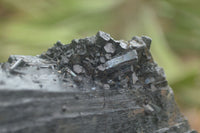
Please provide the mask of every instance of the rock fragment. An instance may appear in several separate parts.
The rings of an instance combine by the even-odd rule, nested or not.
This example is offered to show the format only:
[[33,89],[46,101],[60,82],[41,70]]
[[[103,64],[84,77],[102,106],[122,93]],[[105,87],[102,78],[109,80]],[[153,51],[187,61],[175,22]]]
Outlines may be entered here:
[[143,44],[144,43],[142,39],[143,38],[137,37],[139,36],[135,36],[131,39],[134,40],[138,43],[141,44]]
[[132,75],[132,81],[134,85],[138,80],[138,78],[134,72]]
[[78,74],[86,72],[85,71],[85,70],[82,66],[78,65],[74,65],[73,68],[74,72]]
[[21,57],[20,59],[15,62],[10,68],[11,72],[12,71],[18,67],[19,66],[25,63]]
[[108,84],[104,84],[103,88],[104,86],[104,90],[105,88],[106,90],[110,89],[110,85]]
[[128,62],[133,61],[137,61],[138,58],[136,50],[131,50],[133,51],[128,52],[125,54],[117,57],[110,60],[105,63],[106,69],[114,68],[115,67],[119,65],[124,65],[122,64]]
[[104,65],[100,64],[102,65],[100,65],[96,68],[101,71],[104,71],[106,69]]
[[150,49],[150,47],[152,40],[150,37],[146,36],[143,36],[141,37],[144,42],[145,42],[148,49]]
[[105,54],[106,59],[109,59],[107,60],[111,59],[111,54]]
[[[72,70],[67,67],[66,66],[65,71],[75,77],[77,76]],[[58,73],[63,73],[60,71],[58,71]]]
[[132,40],[129,42],[129,44],[130,42],[129,47],[134,49],[143,47],[143,45],[142,44],[137,42],[138,41]]
[[114,53],[115,52],[115,48],[113,44],[112,43],[108,43],[104,46],[104,50],[108,53]]
[[145,110],[152,112],[155,110],[148,104],[146,105],[144,105]]
[[101,63],[105,63],[106,61],[104,57],[100,57],[100,61]]
[[121,48],[126,49],[129,47],[128,42],[123,40],[121,40],[120,39],[119,44],[121,47]]
[[104,40],[105,41],[109,41],[111,39],[110,35],[102,31],[100,31],[97,33],[97,37],[98,37]]

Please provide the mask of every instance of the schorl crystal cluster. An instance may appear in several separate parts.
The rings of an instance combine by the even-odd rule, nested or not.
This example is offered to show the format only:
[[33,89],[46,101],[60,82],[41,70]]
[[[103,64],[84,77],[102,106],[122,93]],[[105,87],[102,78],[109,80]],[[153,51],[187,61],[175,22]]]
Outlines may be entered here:
[[[42,54],[43,58],[49,59],[57,63],[57,69],[67,77],[73,78],[75,82],[79,85],[79,88],[85,89],[89,89],[93,86],[98,89],[103,89],[105,85],[107,89],[108,88],[112,90],[119,89],[130,89],[133,91],[146,87],[155,90],[158,88],[167,86],[167,82],[162,68],[158,67],[154,62],[151,55],[149,51],[151,42],[150,38],[145,36],[139,37],[134,37],[128,42],[123,40],[115,41],[109,34],[99,31],[96,36],[89,37],[84,39],[78,39],[72,40],[71,44],[63,45],[59,42],[56,43],[54,47],[50,48],[46,53]],[[87,81],[91,82],[88,84]],[[93,85],[89,87],[88,85]]]
[[0,132],[3,133],[92,133],[184,133],[198,133],[190,128],[187,121],[181,114],[175,102],[172,89],[168,86],[163,69],[156,64],[153,59],[150,52],[151,39],[146,36],[139,37],[135,36],[130,41],[118,40],[114,40],[109,34],[99,31],[97,35],[83,39],[76,39],[66,46],[59,42],[40,56],[10,56],[8,62],[1,64],[0,73]]

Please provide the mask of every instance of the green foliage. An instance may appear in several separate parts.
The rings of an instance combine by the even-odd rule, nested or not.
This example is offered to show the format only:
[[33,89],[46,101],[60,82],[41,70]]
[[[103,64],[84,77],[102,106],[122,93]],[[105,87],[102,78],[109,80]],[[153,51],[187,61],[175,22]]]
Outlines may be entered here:
[[[167,1],[165,0],[162,4],[161,2],[162,8],[167,2],[168,6],[167,8],[170,7],[170,14],[167,15],[169,16],[162,16],[161,14],[161,17],[165,17],[170,23],[170,26],[167,27],[170,28],[165,30],[166,34],[166,38],[167,38],[170,44],[175,44],[170,46],[175,49],[175,50],[184,54],[184,52],[188,50],[192,50],[198,53],[200,49],[200,44],[199,46],[200,38],[199,39],[200,33],[199,31],[200,27],[200,8],[199,10],[200,1],[198,0],[171,0]],[[166,8],[163,8],[159,11],[165,10],[165,12],[168,12]]]
[[1,61],[6,59],[10,54],[31,54],[33,55],[38,54],[44,51],[54,43],[58,40],[60,40],[63,42],[69,43],[69,41],[77,37],[82,37],[94,34],[99,30],[104,28],[103,27],[107,22],[109,15],[105,14],[119,3],[120,5],[120,0],[116,1],[112,0],[108,1],[105,0],[101,1],[97,1],[87,0],[81,1],[67,0],[55,1],[53,0],[49,1],[43,0],[35,2],[36,1],[30,1],[20,0],[18,1],[6,0],[1,3],[14,8],[16,12],[10,17],[6,18],[4,23],[0,23],[1,27],[0,36],[0,44],[2,47],[0,56],[5,58],[1,58]]

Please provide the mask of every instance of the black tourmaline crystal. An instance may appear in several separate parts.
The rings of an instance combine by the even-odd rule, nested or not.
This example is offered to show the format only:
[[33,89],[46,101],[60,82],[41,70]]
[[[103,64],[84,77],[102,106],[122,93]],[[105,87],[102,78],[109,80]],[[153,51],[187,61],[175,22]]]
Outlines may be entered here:
[[0,70],[0,133],[196,133],[196,131],[191,130],[186,119],[181,114],[175,102],[173,92],[167,83],[163,69],[158,66],[154,61],[150,52],[151,39],[145,36],[139,37],[135,36],[130,41],[118,40],[114,40],[109,34],[99,31],[96,36],[88,37],[84,39],[78,39],[72,40],[71,44],[64,45],[60,42],[58,42],[46,52],[39,56],[23,56],[15,55],[10,57],[7,63],[2,63]]

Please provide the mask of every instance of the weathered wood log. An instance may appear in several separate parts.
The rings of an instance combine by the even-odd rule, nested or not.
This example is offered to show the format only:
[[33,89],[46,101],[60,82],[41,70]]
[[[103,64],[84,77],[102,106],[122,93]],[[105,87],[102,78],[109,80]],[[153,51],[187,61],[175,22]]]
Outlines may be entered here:
[[154,62],[149,51],[151,42],[151,39],[147,37],[134,37],[129,42],[123,41],[116,41],[107,34],[99,31],[97,35],[85,39],[73,40],[71,44],[65,45],[58,42],[46,52],[40,56],[10,56],[8,63],[1,63],[0,74],[0,133],[96,133],[189,133],[196,133],[196,131],[191,130],[186,119],[181,114],[175,102],[172,89],[168,85],[163,70]]

